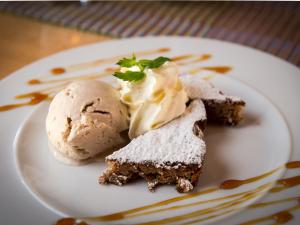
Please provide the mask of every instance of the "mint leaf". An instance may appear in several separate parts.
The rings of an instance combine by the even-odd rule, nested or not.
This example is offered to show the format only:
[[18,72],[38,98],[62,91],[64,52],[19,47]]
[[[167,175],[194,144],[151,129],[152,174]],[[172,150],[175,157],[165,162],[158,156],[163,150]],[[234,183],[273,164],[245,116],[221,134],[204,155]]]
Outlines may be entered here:
[[145,68],[157,68],[164,64],[166,61],[170,61],[170,59],[165,57],[159,57],[153,60],[145,59],[144,59],[137,61],[135,55],[133,55],[132,58],[124,58],[117,62],[117,65],[124,67],[129,68],[133,66],[138,66],[140,70],[141,71],[126,71],[125,73],[119,72],[115,72],[113,75],[116,77],[125,81],[137,81],[143,79],[146,75],[144,72]]
[[150,60],[148,67],[151,68],[157,68],[164,64],[166,61],[170,61],[170,59],[166,57],[159,57],[153,60]]
[[147,75],[143,72],[131,71],[127,71],[124,73],[120,72],[116,72],[112,75],[114,76],[125,81],[137,81],[142,79]]
[[143,70],[145,67],[149,67],[150,63],[151,65],[152,60],[144,59],[140,60],[138,63],[142,68],[143,66]]
[[137,63],[135,55],[134,54],[132,58],[124,58],[118,61],[117,64],[118,65],[122,66],[120,67],[125,67],[127,68],[137,65]]
[[170,59],[165,57],[159,57],[153,60],[144,59],[139,61],[138,60],[138,64],[142,66],[144,68],[148,67],[149,68],[157,68],[164,64],[166,61],[170,61]]
[[116,63],[122,67],[124,67],[129,68],[133,66],[139,66],[140,70],[143,71],[146,67],[151,68],[157,68],[164,64],[166,61],[170,61],[170,59],[166,57],[159,57],[153,60],[145,59],[143,59],[139,61],[137,61],[135,56],[134,54],[132,58],[123,58]]

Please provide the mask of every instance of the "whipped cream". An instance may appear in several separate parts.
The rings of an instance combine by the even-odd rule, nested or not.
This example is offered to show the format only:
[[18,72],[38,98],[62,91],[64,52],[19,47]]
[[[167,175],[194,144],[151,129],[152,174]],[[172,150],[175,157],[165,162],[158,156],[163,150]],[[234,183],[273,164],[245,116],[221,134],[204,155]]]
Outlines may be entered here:
[[[188,99],[187,94],[178,76],[179,72],[178,68],[174,62],[166,62],[161,67],[154,69],[146,68],[144,71],[146,75],[144,79],[140,81],[132,82],[120,80],[121,88],[120,92],[121,96],[121,101],[129,107],[130,117],[129,137],[132,139],[150,130],[158,128],[184,113]],[[120,72],[132,71],[141,71],[137,65],[129,68],[121,67]]]

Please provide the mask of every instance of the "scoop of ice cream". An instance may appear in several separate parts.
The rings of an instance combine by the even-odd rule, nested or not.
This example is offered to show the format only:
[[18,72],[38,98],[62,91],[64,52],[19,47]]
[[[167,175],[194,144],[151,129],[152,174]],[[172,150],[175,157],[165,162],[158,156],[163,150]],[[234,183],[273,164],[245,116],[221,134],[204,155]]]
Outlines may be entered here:
[[50,143],[57,152],[57,159],[61,160],[64,158],[68,159],[65,163],[71,160],[80,161],[90,158],[102,152],[124,143],[124,140],[120,134],[124,130],[128,129],[127,112],[127,108],[120,101],[119,93],[108,84],[98,81],[77,81],[72,83],[56,95],[50,105],[48,114],[46,120],[46,129]]
[[[184,113],[188,99],[187,95],[178,76],[179,72],[177,65],[173,62],[165,62],[162,66],[154,69],[148,68],[144,70],[146,75],[144,79],[139,81],[134,82],[124,81],[120,80],[122,88],[120,92],[121,94],[121,101],[128,105],[130,113],[130,120],[129,137],[132,139],[152,129],[158,128]],[[121,67],[120,72],[132,71],[141,71],[137,65],[129,68]]]

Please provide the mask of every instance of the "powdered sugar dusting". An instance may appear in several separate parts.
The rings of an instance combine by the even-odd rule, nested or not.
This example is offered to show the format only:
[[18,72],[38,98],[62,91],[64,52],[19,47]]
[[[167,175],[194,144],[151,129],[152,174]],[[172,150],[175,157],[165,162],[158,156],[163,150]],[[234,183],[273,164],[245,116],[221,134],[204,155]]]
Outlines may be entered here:
[[215,87],[210,83],[209,82],[202,79],[198,76],[194,75],[184,75],[180,77],[182,81],[189,98],[193,99],[197,99],[199,98],[203,100],[225,101],[229,99],[234,102],[235,101],[239,102],[242,101],[239,97],[231,96],[226,95],[220,92],[220,90]]
[[188,107],[183,115],[162,127],[158,129],[152,130],[134,139],[126,146],[118,151],[107,157],[108,160],[117,160],[121,163],[129,162],[140,163],[150,162],[155,164],[159,167],[169,165],[173,163],[192,164],[198,164],[199,168],[201,166],[203,157],[206,151],[206,147],[204,142],[202,139],[203,135],[200,130],[200,134],[201,138],[196,136],[193,132],[194,123],[199,120],[202,121],[206,120],[206,115],[205,108],[201,100],[193,100]]

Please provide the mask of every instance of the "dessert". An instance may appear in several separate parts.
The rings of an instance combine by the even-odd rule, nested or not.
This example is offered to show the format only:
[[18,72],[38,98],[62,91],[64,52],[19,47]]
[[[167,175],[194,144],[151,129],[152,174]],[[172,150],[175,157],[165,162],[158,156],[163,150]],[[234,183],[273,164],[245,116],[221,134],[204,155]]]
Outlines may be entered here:
[[[119,65],[126,65],[115,76],[125,81],[120,81],[122,87],[121,92],[121,99],[129,108],[131,119],[129,131],[130,139],[134,138],[128,145],[105,158],[109,168],[99,177],[99,183],[103,184],[112,183],[120,186],[141,176],[148,182],[148,189],[153,192],[155,187],[161,184],[176,184],[178,192],[190,192],[198,182],[206,150],[203,134],[207,116],[209,122],[215,122],[228,125],[237,125],[242,119],[242,110],[245,105],[244,101],[237,97],[225,95],[211,84],[195,75],[185,75],[178,78],[178,70],[175,64],[166,60],[155,69],[140,68],[138,64],[143,60],[137,61],[134,56],[132,59],[124,59],[126,63],[119,61]],[[187,96],[190,101],[189,105],[186,109]]]
[[56,95],[50,105],[48,114],[46,120],[46,128],[50,144],[50,148],[53,152],[55,157],[62,162],[70,164],[80,164],[100,153],[121,145],[125,145],[126,141],[120,133],[128,128],[127,113],[127,109],[120,101],[119,93],[108,84],[98,81],[77,81],[72,83]]
[[186,91],[190,99],[201,99],[204,103],[207,115],[208,122],[215,122],[220,124],[229,125],[236,125],[241,122],[242,118],[242,111],[246,103],[241,98],[234,96],[230,96],[223,93],[215,87],[210,83],[194,75],[185,75],[180,77],[184,85]]
[[[201,172],[206,152],[206,147],[203,137],[206,120],[228,125],[236,125],[242,120],[242,110],[245,105],[244,101],[237,97],[226,95],[216,88],[212,84],[193,75],[186,75],[179,77],[179,71],[175,63],[164,57],[159,57],[153,60],[145,59],[138,61],[134,55],[132,58],[124,58],[117,63],[121,67],[113,75],[118,78],[121,87],[119,92],[106,83],[95,81],[80,81],[72,83],[55,96],[50,106],[46,121],[46,128],[51,148],[56,158],[66,163],[75,164],[83,163],[100,153],[121,148],[105,158],[109,168],[99,177],[99,183],[103,184],[112,183],[118,185],[122,185],[134,179],[141,177],[148,181],[148,189],[153,192],[159,184],[176,184],[176,189],[180,192],[190,192],[197,183]],[[129,129],[128,134],[131,141],[126,147],[127,138],[121,135]]]
[[[132,59],[124,59],[119,62],[120,70],[116,75],[121,85],[121,101],[129,107],[130,116],[129,137],[132,139],[152,129],[158,128],[184,113],[188,99],[187,95],[178,76],[179,72],[177,65],[173,62],[169,61],[169,59],[164,57],[160,57],[153,60],[143,60],[137,61],[134,55]],[[134,76],[137,77],[133,80],[132,80]]]
[[149,190],[153,191],[156,186],[160,184],[176,184],[178,192],[187,192],[192,190],[197,183],[201,170],[206,151],[206,147],[203,139],[203,131],[206,120],[206,114],[204,106],[201,100],[197,99],[190,102],[190,103],[183,115],[158,129],[151,130],[144,134],[139,136],[131,141],[128,145],[110,155],[106,159],[108,168],[99,179],[100,184],[112,183],[118,185],[122,185],[136,178],[141,177],[147,181]]

